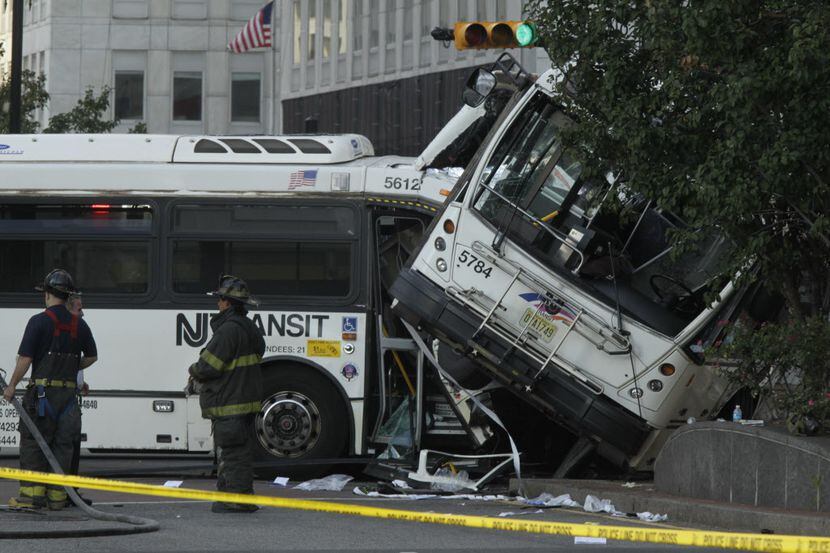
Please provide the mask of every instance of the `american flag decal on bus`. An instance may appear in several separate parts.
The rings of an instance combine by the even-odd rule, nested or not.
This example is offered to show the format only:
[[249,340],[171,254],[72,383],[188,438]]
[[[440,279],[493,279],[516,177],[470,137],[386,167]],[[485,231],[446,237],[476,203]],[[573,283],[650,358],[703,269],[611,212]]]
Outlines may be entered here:
[[301,187],[311,187],[315,186],[317,177],[318,169],[312,170],[301,170],[291,173],[289,179],[288,190],[294,190]]
[[274,1],[267,4],[256,13],[246,24],[233,40],[228,44],[227,48],[235,53],[240,53],[259,48],[269,48],[272,46],[271,37],[271,32],[272,14],[274,6]]

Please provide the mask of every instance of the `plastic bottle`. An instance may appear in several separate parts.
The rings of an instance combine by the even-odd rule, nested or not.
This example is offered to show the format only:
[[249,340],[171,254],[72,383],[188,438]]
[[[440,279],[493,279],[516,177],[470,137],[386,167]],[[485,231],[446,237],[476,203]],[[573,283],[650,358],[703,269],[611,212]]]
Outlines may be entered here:
[[740,405],[736,405],[733,412],[732,417],[733,422],[739,422],[743,419],[742,412]]

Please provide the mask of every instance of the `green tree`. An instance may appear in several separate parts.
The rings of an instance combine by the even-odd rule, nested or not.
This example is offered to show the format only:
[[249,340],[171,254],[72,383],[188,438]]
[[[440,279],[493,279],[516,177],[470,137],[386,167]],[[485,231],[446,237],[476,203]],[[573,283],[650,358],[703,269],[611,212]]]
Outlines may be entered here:
[[[109,103],[111,88],[104,85],[100,94],[96,97],[92,88],[88,88],[83,96],[72,110],[52,117],[43,132],[56,133],[78,132],[83,133],[101,133],[110,132],[119,123],[118,119],[111,121],[105,119]],[[21,120],[23,133],[33,133],[39,131],[39,123],[33,119],[33,111],[46,107],[49,101],[49,95],[45,87],[45,76],[24,69],[22,76],[22,109]],[[0,83],[0,133],[9,133],[9,124],[10,83],[8,79]],[[140,121],[131,132],[146,132],[146,128]],[[4,49],[0,44],[0,55]]]
[[[830,296],[830,149],[827,138],[830,125],[830,7],[825,0],[693,0],[682,2],[671,0],[532,0],[527,8],[539,27],[544,47],[562,76],[556,98],[575,121],[564,137],[598,166],[620,168],[629,187],[653,198],[663,207],[681,215],[702,236],[718,231],[734,241],[735,253],[722,268],[723,275],[733,275],[753,263],[771,286],[786,298],[789,319],[765,326],[763,343],[753,343],[753,332],[740,332],[735,349],[744,355],[741,368],[732,375],[758,391],[790,370],[790,382],[801,382],[793,393],[806,405],[824,397],[830,386],[830,340],[798,341],[798,347],[771,348],[773,344],[792,344],[791,335],[809,331],[812,336],[829,336]],[[691,231],[674,236],[681,248],[693,240]],[[797,405],[781,405],[797,412]],[[799,348],[810,347],[809,356]]]
[[[25,133],[33,133],[38,131],[39,123],[32,118],[35,110],[43,108],[47,105],[49,96],[45,89],[45,79],[42,74],[38,75],[25,69],[22,73],[22,80],[21,103],[22,107],[21,122],[21,130]],[[9,133],[10,82],[7,80],[0,83],[0,133]]]
[[83,96],[72,110],[52,117],[48,125],[43,132],[48,133],[108,133],[119,124],[119,119],[107,120],[103,118],[109,106],[109,99],[111,91],[111,87],[103,86],[100,95],[96,96],[92,88],[87,88]]

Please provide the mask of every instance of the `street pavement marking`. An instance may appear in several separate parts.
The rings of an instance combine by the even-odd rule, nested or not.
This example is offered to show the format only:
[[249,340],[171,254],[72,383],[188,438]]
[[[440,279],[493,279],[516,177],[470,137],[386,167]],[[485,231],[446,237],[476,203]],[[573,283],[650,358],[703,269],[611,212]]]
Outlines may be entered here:
[[175,488],[121,481],[45,473],[0,467],[0,478],[142,495],[239,503],[386,519],[543,534],[551,534],[575,537],[594,537],[627,541],[705,547],[715,547],[764,552],[797,553],[830,553],[830,537],[816,537],[670,529],[638,526],[620,526],[566,523],[523,519],[514,519],[403,510],[333,502],[209,491],[184,488]]

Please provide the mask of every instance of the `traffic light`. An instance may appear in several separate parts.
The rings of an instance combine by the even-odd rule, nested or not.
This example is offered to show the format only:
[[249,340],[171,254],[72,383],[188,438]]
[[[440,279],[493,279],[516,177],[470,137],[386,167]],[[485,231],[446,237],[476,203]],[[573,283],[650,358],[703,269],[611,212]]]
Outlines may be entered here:
[[538,39],[536,25],[530,21],[497,21],[495,22],[461,22],[455,23],[453,36],[455,45],[458,50],[473,49],[501,49],[527,47],[533,47]]

